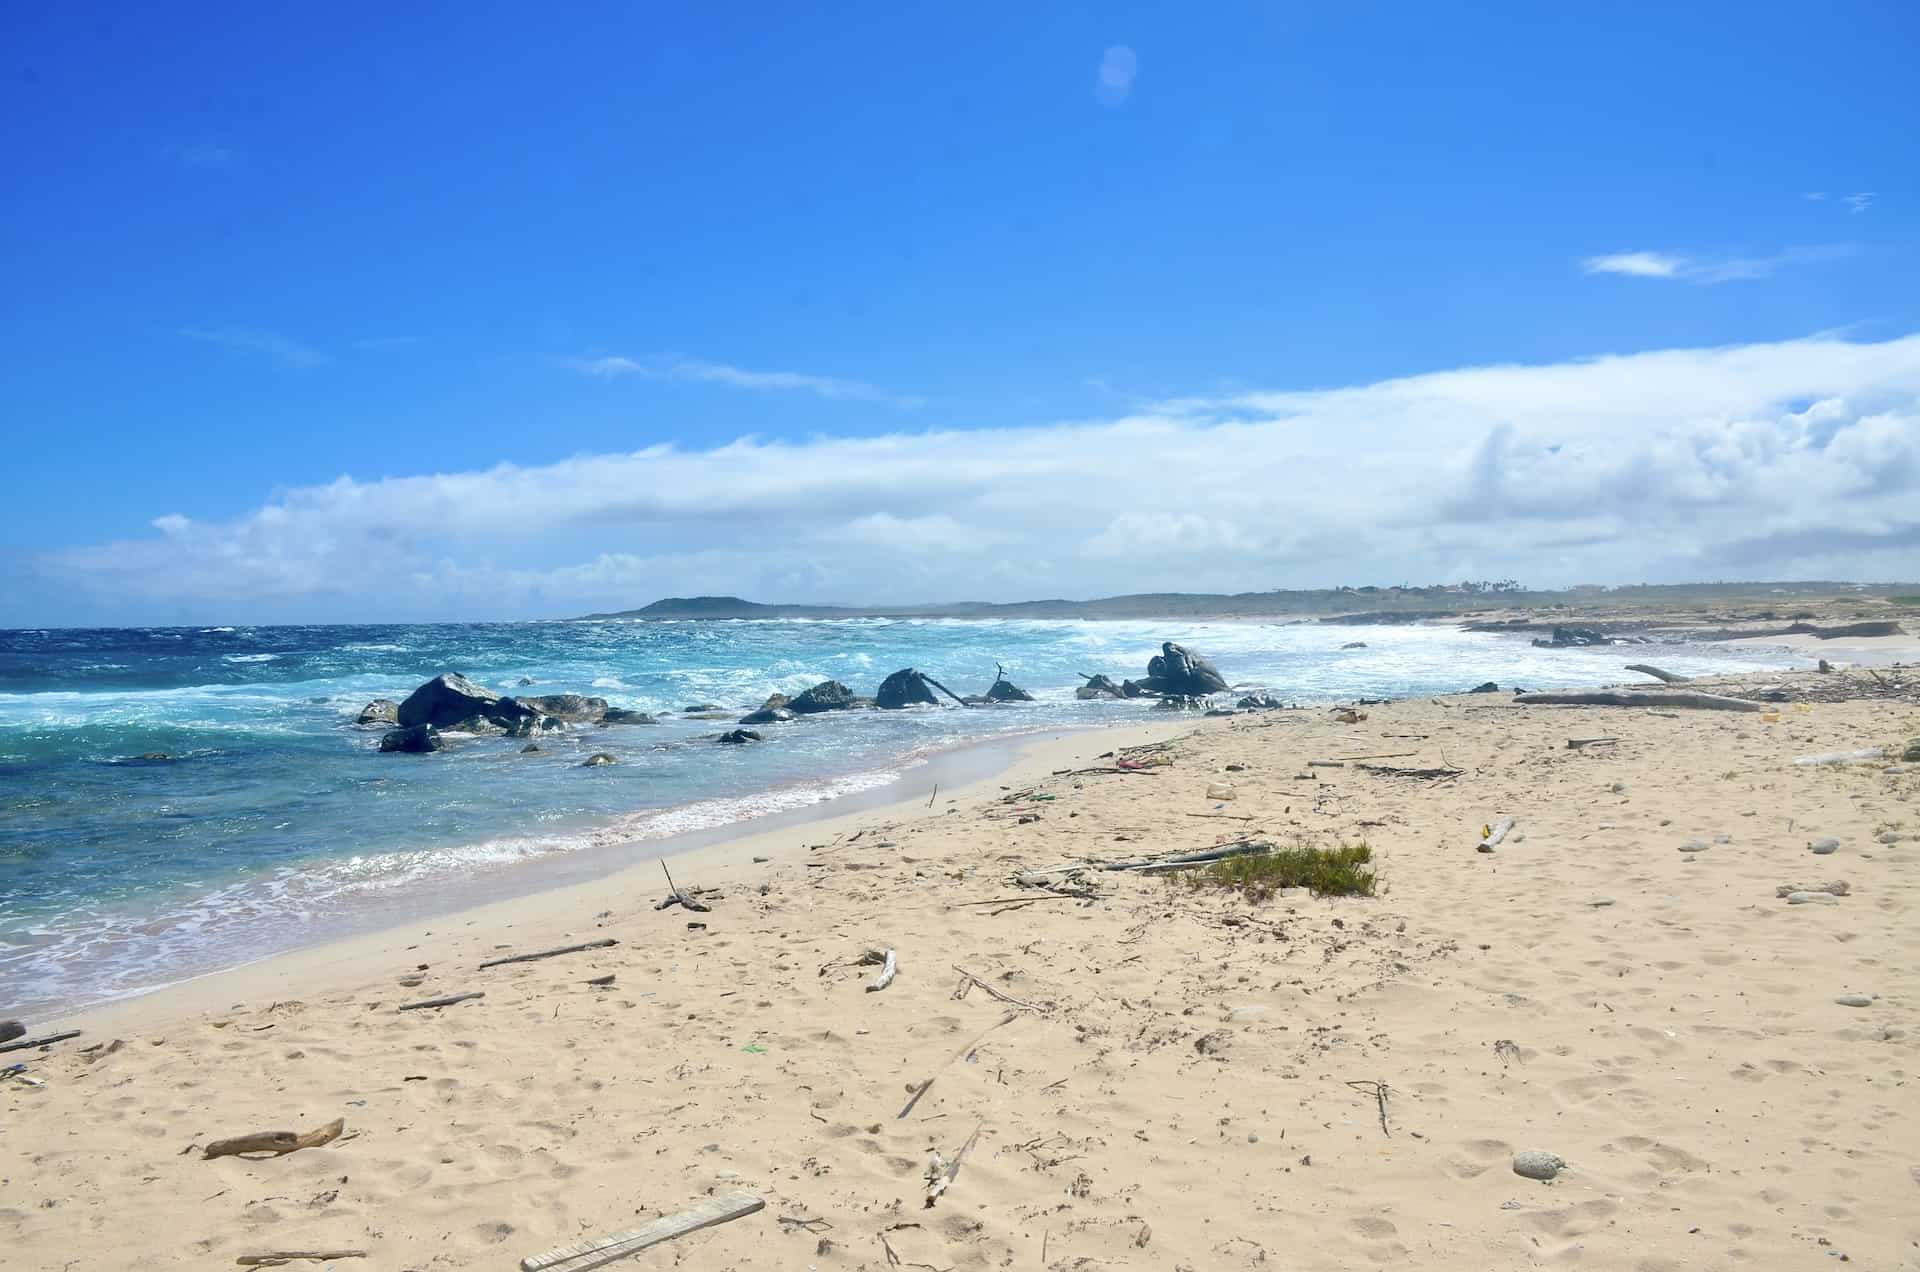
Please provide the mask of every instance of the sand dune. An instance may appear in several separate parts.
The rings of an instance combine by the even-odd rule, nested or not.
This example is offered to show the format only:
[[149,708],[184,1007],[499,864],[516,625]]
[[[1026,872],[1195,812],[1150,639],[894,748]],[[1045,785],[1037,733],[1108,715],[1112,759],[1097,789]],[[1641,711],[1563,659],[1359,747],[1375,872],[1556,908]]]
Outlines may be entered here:
[[[1796,767],[1792,758],[1920,735],[1920,708],[1906,698],[1780,706],[1779,716],[1513,706],[1492,695],[1374,706],[1354,725],[1305,710],[1053,740],[983,787],[740,842],[675,864],[680,883],[721,889],[710,914],[660,909],[657,869],[274,961],[92,1014],[82,1041],[122,1045],[25,1057],[42,1087],[5,1082],[0,1247],[18,1268],[213,1267],[271,1249],[363,1248],[363,1269],[514,1268],[519,1257],[746,1187],[768,1200],[761,1213],[654,1249],[618,1266],[728,1268],[1525,1268],[1920,1267],[1920,1097],[1914,1093],[1920,766],[1881,762]],[[1249,902],[1163,878],[1090,874],[1099,899],[1000,904],[1017,869],[1205,846],[1251,832],[1317,844],[1366,840],[1382,862],[1380,897]],[[280,1159],[203,1161],[195,1145],[256,1128],[305,1129],[344,1117],[345,1137]],[[1051,775],[1159,735],[1172,764],[1145,774]],[[615,947],[479,972],[487,957],[611,936]],[[1567,1162],[1550,1184],[1514,1174],[1514,1153],[1537,1148]],[[972,1138],[952,1186],[926,1207],[930,1153],[949,1164]],[[441,1010],[399,1013],[399,1003],[474,988],[487,997]],[[897,949],[899,978],[874,994],[868,947]],[[1845,882],[1832,903],[1789,904],[1778,888]],[[1518,827],[1492,854],[1475,852],[1483,827],[1505,815]],[[1461,769],[1457,778],[1397,776],[1357,764]],[[962,968],[1018,1004],[964,985]],[[1619,739],[1570,751],[1570,736]]]

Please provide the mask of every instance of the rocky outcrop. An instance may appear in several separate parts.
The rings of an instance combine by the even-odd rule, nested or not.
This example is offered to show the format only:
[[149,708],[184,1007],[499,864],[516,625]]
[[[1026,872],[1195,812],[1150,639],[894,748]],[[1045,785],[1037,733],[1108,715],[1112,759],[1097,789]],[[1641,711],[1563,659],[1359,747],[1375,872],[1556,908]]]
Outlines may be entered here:
[[484,687],[457,673],[444,673],[419,687],[398,706],[397,721],[403,728],[426,725],[444,728],[480,719],[504,729],[520,718],[537,714],[533,709]]
[[855,705],[855,696],[847,686],[836,680],[828,680],[812,687],[783,704],[797,715],[813,714],[827,711],[847,709]]
[[774,723],[789,722],[797,718],[790,709],[783,707],[764,707],[739,718],[739,723],[743,725],[761,725]]
[[392,730],[382,736],[379,746],[380,752],[429,753],[443,749],[443,743],[436,727],[430,724],[417,724]]
[[939,705],[927,676],[915,669],[907,668],[891,674],[881,683],[876,694],[876,704],[880,709],[895,710],[917,705]]
[[1091,700],[1103,698],[1120,698],[1124,696],[1121,687],[1104,674],[1099,674],[1087,678],[1086,683],[1074,691],[1079,700]]
[[729,745],[740,745],[764,741],[763,735],[755,731],[742,728],[720,735],[717,740],[720,744]]
[[569,723],[590,723],[600,720],[609,709],[605,699],[569,693],[534,697],[521,697],[515,700],[538,714]]
[[1283,709],[1284,703],[1267,693],[1262,692],[1243,697],[1238,701],[1237,706],[1242,709],[1255,710],[1264,710]]
[[1229,686],[1225,679],[1209,660],[1173,642],[1164,642],[1161,653],[1149,661],[1146,686],[1163,695],[1198,697],[1227,690]]
[[1500,692],[1500,687],[1497,682],[1488,681],[1476,686],[1467,692],[1474,694],[1490,694]]
[[1550,638],[1536,638],[1531,642],[1534,647],[1556,648],[1605,646],[1614,643],[1613,638],[1605,632],[1595,628],[1555,625]]
[[517,738],[527,738],[539,733],[560,731],[566,727],[562,721],[551,716],[542,715],[523,717],[505,729],[506,736]]
[[647,712],[632,709],[616,707],[609,707],[603,712],[600,722],[604,725],[626,724],[649,725],[657,723],[656,718]]
[[379,699],[368,703],[357,716],[356,723],[362,726],[384,725],[394,726],[399,724],[399,704],[391,700]]
[[992,703],[1029,702],[1035,701],[1032,695],[1009,682],[1002,676],[996,680],[986,693],[985,700]]

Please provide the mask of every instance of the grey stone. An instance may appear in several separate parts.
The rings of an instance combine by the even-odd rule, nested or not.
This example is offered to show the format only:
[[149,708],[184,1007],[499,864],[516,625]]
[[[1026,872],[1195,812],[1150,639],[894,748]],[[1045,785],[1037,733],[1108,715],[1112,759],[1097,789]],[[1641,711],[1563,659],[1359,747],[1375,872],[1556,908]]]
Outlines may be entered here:
[[[856,699],[849,687],[836,680],[828,680],[812,687],[782,704],[797,715],[811,714],[834,710],[848,709],[856,705]],[[777,705],[770,699],[767,706]]]
[[586,723],[600,720],[609,709],[606,699],[569,693],[537,697],[523,697],[515,700],[540,714],[571,723]]
[[1850,993],[1837,996],[1833,1001],[1838,1005],[1855,1008],[1862,1008],[1871,1006],[1875,1000],[1873,995]]
[[1799,905],[1812,904],[1829,905],[1838,904],[1839,898],[1831,893],[1823,891],[1802,891],[1789,893],[1786,899],[1790,905]]
[[617,763],[616,757],[609,753],[597,753],[582,762],[582,767],[601,767],[613,765]]
[[718,740],[721,744],[738,745],[759,742],[764,740],[763,736],[756,731],[740,728],[719,736]]
[[1162,653],[1149,660],[1146,686],[1162,694],[1195,697],[1226,691],[1229,687],[1224,677],[1210,661],[1174,642],[1163,642]]
[[738,723],[744,725],[759,725],[793,721],[796,717],[793,711],[784,707],[764,707],[739,718]]
[[601,720],[602,725],[626,724],[647,725],[656,723],[656,718],[647,712],[625,708],[609,707],[602,713]]
[[895,710],[917,705],[938,705],[938,700],[924,673],[912,668],[905,668],[889,675],[881,684],[876,694],[876,704],[880,709]]
[[355,723],[363,726],[376,725],[399,725],[399,704],[391,700],[382,699],[372,701],[362,708]]
[[383,752],[428,753],[443,749],[443,744],[437,729],[428,723],[391,730],[382,736],[378,749]]
[[1708,850],[1710,845],[1702,840],[1695,839],[1684,842],[1678,850],[1683,853],[1695,853]]
[[1840,841],[1836,838],[1823,838],[1809,843],[1809,850],[1816,855],[1828,855],[1837,851],[1840,846]]
[[1557,1155],[1539,1150],[1524,1150],[1515,1154],[1512,1164],[1513,1172],[1527,1178],[1545,1182],[1553,1180],[1566,1166],[1565,1161]]

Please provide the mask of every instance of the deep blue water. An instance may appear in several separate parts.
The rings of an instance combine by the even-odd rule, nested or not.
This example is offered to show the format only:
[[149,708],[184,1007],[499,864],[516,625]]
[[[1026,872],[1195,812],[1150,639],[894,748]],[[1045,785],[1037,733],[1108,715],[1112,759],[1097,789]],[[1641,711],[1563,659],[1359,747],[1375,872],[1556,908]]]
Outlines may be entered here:
[[[0,1014],[108,998],[342,932],[439,892],[527,862],[727,823],[887,784],[930,752],[993,734],[1140,719],[1146,704],[1075,701],[1079,671],[1139,676],[1161,639],[1178,639],[1210,655],[1234,684],[1263,687],[1298,702],[1457,691],[1480,681],[1567,686],[1622,680],[1621,650],[1536,650],[1514,638],[1419,627],[1364,628],[1243,624],[847,620],[830,622],[616,623],[0,631]],[[456,670],[506,693],[582,692],[662,715],[659,725],[573,729],[525,756],[518,741],[475,737],[433,756],[378,754],[379,731],[354,726],[357,710],[376,696],[396,699],[441,670]],[[668,714],[703,701],[748,711],[775,690],[792,693],[832,676],[869,695],[886,672],[917,665],[961,693],[985,691],[998,660],[1039,702],[989,710],[856,711],[770,727],[763,746],[721,748],[709,739],[718,726]],[[1704,647],[1631,651],[1684,672],[1781,665],[1786,653]],[[598,749],[618,754],[618,766],[585,770],[579,760]]]

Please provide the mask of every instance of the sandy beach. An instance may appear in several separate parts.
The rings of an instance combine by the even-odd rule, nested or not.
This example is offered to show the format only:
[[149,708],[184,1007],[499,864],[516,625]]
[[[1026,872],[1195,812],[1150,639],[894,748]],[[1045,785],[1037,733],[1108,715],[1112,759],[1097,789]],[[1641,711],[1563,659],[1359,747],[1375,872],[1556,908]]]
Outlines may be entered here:
[[[73,1018],[31,1022],[81,1038],[3,1057],[37,1081],[0,1083],[0,1248],[17,1268],[213,1267],[271,1251],[364,1250],[365,1257],[293,1265],[353,1269],[509,1268],[551,1246],[612,1233],[741,1189],[765,1199],[761,1212],[660,1245],[616,1266],[730,1268],[1523,1268],[1920,1267],[1915,887],[1920,767],[1896,758],[1920,725],[1920,675],[1907,669],[1773,676],[1790,697],[1764,714],[1515,705],[1493,694],[1372,705],[1352,724],[1319,709],[1164,722],[1039,741],[1008,772],[965,789],[746,836],[672,860],[675,880],[712,909],[654,908],[667,891],[658,866],[256,964]],[[1366,841],[1380,866],[1378,897],[1246,899],[1165,876],[1098,870],[1052,878],[1084,898],[1014,884],[1017,871],[1196,850],[1244,837],[1321,846]],[[257,1130],[309,1131],[341,1118],[340,1138],[274,1159],[203,1158],[206,1143]],[[487,959],[611,938],[617,945],[481,970]],[[1894,759],[1797,766],[1796,756],[1888,746]],[[1512,1169],[1526,1149],[1565,1160],[1550,1183]],[[896,950],[898,977],[877,993],[867,949]],[[1113,772],[1114,752],[1153,746],[1153,768]],[[475,990],[485,997],[403,1014],[400,1004]],[[1509,816],[1516,826],[1491,853],[1475,851],[1485,828]],[[1831,884],[1845,894],[1793,904],[1779,893]],[[945,1193],[929,1206],[927,1176],[957,1165]]]

